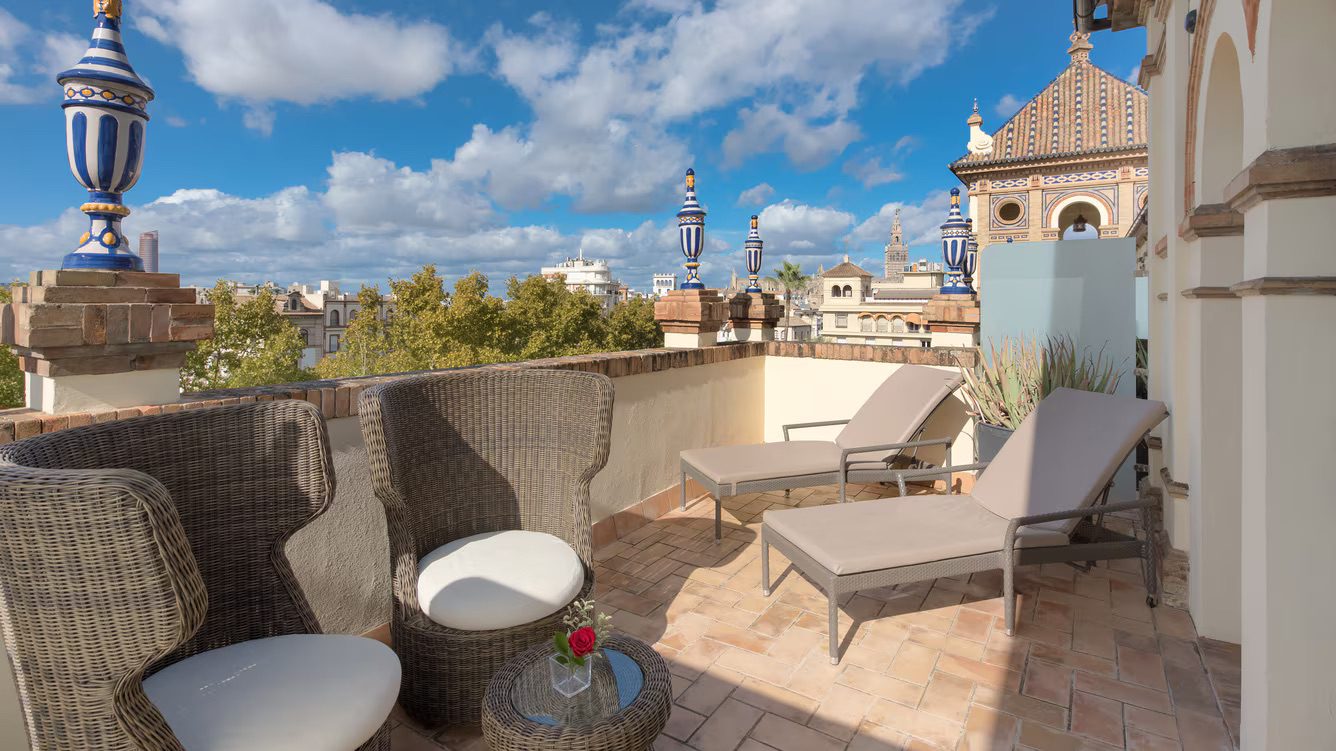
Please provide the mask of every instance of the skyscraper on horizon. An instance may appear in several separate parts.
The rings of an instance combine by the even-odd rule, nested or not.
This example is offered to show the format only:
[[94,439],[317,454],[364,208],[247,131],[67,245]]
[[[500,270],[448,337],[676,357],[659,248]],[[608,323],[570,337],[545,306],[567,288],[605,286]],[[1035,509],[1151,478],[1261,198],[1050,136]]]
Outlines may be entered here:
[[157,230],[141,233],[139,237],[139,255],[143,263],[144,272],[158,273],[159,269],[159,234]]

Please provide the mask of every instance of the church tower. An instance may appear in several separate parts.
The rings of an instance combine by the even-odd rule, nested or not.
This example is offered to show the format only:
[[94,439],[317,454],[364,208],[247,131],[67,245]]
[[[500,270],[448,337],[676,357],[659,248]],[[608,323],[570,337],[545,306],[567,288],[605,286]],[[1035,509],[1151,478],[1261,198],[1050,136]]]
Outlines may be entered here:
[[897,207],[890,233],[890,241],[885,247],[885,278],[892,282],[898,283],[903,281],[905,268],[908,263],[908,248],[903,241],[899,207]]

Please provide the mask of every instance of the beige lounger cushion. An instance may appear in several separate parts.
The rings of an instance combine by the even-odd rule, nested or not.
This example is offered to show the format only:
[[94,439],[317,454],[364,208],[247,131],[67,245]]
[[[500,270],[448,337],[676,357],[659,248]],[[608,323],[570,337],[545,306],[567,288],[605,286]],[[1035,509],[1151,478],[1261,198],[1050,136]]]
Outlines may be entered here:
[[722,485],[785,477],[838,472],[840,460],[840,450],[835,443],[828,441],[787,441],[773,443],[740,445],[688,450],[681,452],[681,459]]
[[842,448],[909,442],[919,428],[950,393],[961,385],[963,378],[957,370],[946,371],[925,366],[905,365],[899,368],[877,388],[836,437],[835,443]]
[[[1092,504],[1108,480],[1146,432],[1163,420],[1167,412],[1162,402],[1059,388],[1043,400],[1007,441],[973,487],[970,493],[987,509],[1000,517],[1013,518],[1082,508]],[[1069,534],[1080,520],[1049,522],[1046,527]]]
[[[1009,521],[988,511],[969,495],[932,495],[864,501],[857,503],[765,511],[764,525],[791,542],[832,573],[843,575],[932,562],[998,551],[1002,549]],[[1018,546],[1027,547],[1069,544],[1068,536],[1054,531],[1021,529]]]
[[[681,459],[720,486],[755,481],[838,473],[841,448],[908,442],[934,410],[960,385],[962,379],[958,372],[940,370],[924,366],[906,365],[897,369],[879,386],[833,441],[791,441],[694,449],[681,451]],[[855,461],[884,461],[895,457],[884,451],[850,455]],[[870,469],[866,464],[858,469]]]

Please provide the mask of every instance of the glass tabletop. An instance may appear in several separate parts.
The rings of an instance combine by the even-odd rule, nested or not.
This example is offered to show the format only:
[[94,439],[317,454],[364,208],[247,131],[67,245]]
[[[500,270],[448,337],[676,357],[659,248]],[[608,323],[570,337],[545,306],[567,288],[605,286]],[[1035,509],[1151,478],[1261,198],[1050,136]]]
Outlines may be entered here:
[[525,667],[516,681],[512,684],[510,700],[516,711],[532,721],[553,726],[583,726],[597,724],[615,716],[631,704],[639,695],[644,685],[644,673],[634,659],[617,650],[605,648],[592,657],[590,687],[568,699],[552,688],[547,656],[533,661]]

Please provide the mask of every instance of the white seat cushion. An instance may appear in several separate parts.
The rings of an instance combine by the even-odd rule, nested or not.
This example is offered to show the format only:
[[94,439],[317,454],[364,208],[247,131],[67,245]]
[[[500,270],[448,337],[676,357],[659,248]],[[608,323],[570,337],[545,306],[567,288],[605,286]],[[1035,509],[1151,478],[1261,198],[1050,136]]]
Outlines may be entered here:
[[418,597],[420,605],[431,620],[449,628],[473,631],[501,629],[529,623],[563,609],[579,594],[584,582],[584,567],[576,552],[564,541],[550,534],[528,531],[512,530],[479,534],[453,541],[427,554],[419,563]]
[[397,699],[401,675],[400,663],[394,652],[380,642],[358,636],[336,635],[286,635],[244,642],[200,653],[168,667],[144,680],[144,689],[187,751],[352,751],[371,738],[386,720]]

